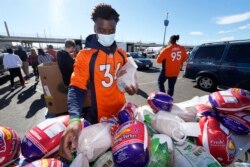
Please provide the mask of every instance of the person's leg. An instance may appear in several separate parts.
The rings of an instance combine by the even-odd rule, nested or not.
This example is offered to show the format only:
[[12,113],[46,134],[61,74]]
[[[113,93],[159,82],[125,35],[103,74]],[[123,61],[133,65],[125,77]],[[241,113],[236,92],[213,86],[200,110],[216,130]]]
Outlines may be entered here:
[[38,66],[35,66],[36,76],[36,80],[40,79],[39,78],[39,75]]
[[10,76],[11,89],[14,89],[14,83],[15,73],[13,69],[9,69],[10,75]]
[[173,96],[174,92],[175,82],[176,84],[177,77],[169,77],[167,78],[168,80],[168,94],[171,96]]
[[160,73],[159,77],[158,78],[158,86],[160,91],[162,92],[166,92],[165,89],[164,84],[166,80],[167,79],[165,75],[165,71],[162,70]]
[[21,72],[21,69],[19,68],[16,69],[17,73],[17,74],[19,78],[21,85],[24,86],[25,84],[25,82]]
[[26,80],[27,79],[29,79],[29,63],[27,62],[23,62],[24,70]]

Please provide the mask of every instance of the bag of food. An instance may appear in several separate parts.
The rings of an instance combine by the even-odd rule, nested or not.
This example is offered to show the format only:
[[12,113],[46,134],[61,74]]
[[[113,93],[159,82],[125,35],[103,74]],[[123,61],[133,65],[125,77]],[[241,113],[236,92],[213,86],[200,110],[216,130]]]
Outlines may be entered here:
[[166,111],[170,111],[172,107],[173,103],[173,98],[169,95],[167,93],[159,92],[154,92],[150,94],[147,100],[147,101],[149,105],[153,110],[156,113],[161,110]]
[[174,166],[179,167],[221,167],[221,165],[215,160],[211,154],[202,147],[200,146],[198,146],[188,142],[186,142],[182,145],[177,145],[174,150]]
[[[46,119],[46,120],[33,127],[32,128],[32,129],[27,132],[26,133],[22,141],[21,146],[22,155],[26,158],[31,161],[47,157],[55,153],[59,150],[60,141],[63,134],[65,130],[68,125],[69,120],[69,116],[67,114],[66,116],[62,116],[53,118]],[[89,125],[89,124],[85,119],[83,122],[83,127]]]
[[73,161],[71,165],[71,167],[84,167],[89,166],[89,162],[93,162],[98,157],[102,154],[106,152],[111,146],[112,141],[110,133],[110,126],[113,124],[102,122],[104,123],[101,123],[95,124],[83,129],[80,134],[78,141],[77,155],[75,159]]
[[150,107],[146,105],[147,106],[144,106],[138,107],[136,111],[137,115],[136,119],[142,122],[144,122],[145,126],[146,125],[148,132],[151,138],[154,134],[155,134],[159,133],[152,127],[152,119],[154,116],[155,115],[152,109],[151,107],[150,109]]
[[150,138],[149,138],[146,126],[142,122],[138,121],[128,121],[121,125],[116,131],[113,137],[112,146],[113,159],[116,167],[129,167],[129,166],[133,167],[137,166],[140,167],[145,166],[148,164],[150,156]]
[[113,156],[111,151],[109,151],[105,153],[96,160],[93,165],[90,166],[92,167],[114,167]]
[[172,166],[173,160],[173,144],[172,140],[169,136],[162,134],[155,134],[151,139],[151,154],[150,161],[148,165],[148,167],[163,167]]
[[235,143],[232,138],[232,133],[224,126],[213,117],[209,116],[205,117],[202,117],[199,121],[200,127],[202,132],[197,139],[197,144],[202,146],[213,155],[215,159],[217,159],[220,164],[223,165],[227,165],[231,164],[234,159],[236,152],[236,148]]
[[194,122],[196,118],[197,112],[197,110],[195,106],[186,107],[184,106],[180,103],[181,104],[175,103],[174,103],[170,112],[173,114],[178,116],[186,122]]
[[117,114],[117,118],[118,118],[120,124],[122,124],[128,121],[135,120],[136,114],[136,110],[138,106],[130,102],[126,102],[122,108]]
[[198,123],[194,122],[184,122],[182,119],[175,115],[165,111],[160,111],[153,117],[152,122],[152,127],[157,131],[160,133],[165,134],[169,136],[174,140],[176,144],[181,144],[185,141],[187,136],[189,136],[198,137],[200,133],[200,128]]
[[125,92],[125,87],[129,86],[133,86],[136,87],[137,83],[136,72],[138,67],[134,61],[135,60],[131,57],[129,57],[127,58],[127,62],[117,73],[117,77],[118,77],[117,81],[117,85],[120,91]]
[[53,158],[48,158],[50,159],[43,159],[35,161],[24,166],[25,167],[68,167],[68,165],[58,160]]
[[215,92],[209,95],[209,100],[212,106],[219,110],[222,113],[232,113],[244,110],[250,112],[250,92],[246,90],[242,89],[234,88],[232,88],[225,91],[221,91]]
[[11,128],[7,127],[0,126],[0,166],[5,166],[11,163],[16,159],[19,157],[20,145],[20,138],[16,131]]

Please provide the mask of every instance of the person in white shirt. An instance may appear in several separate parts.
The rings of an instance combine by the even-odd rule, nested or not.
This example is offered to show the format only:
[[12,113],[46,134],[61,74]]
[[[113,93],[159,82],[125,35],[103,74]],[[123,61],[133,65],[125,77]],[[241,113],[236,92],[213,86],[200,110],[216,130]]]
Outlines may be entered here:
[[7,54],[4,55],[3,62],[4,67],[9,70],[10,74],[11,90],[14,90],[15,88],[14,83],[14,79],[17,75],[19,77],[21,85],[24,86],[25,86],[25,82],[23,77],[21,73],[20,67],[22,67],[22,62],[18,55],[13,54],[13,50],[10,48],[7,49]]

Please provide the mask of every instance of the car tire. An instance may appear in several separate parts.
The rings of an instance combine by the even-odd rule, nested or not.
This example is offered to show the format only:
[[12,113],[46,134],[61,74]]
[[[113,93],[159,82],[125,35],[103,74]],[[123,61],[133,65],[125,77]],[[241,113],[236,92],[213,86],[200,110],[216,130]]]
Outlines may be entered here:
[[197,82],[197,86],[202,89],[206,91],[211,91],[216,90],[218,83],[217,85],[217,80],[213,77],[209,75],[201,75],[203,76],[199,76]]

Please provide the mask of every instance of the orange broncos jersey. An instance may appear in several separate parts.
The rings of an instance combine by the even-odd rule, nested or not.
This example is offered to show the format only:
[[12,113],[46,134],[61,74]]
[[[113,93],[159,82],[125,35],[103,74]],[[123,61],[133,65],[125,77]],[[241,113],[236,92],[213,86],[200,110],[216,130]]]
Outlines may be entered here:
[[70,86],[74,86],[81,89],[88,90],[87,85],[90,85],[91,93],[91,107],[94,109],[98,116],[98,121],[103,116],[111,117],[111,115],[115,115],[121,109],[125,102],[125,97],[124,93],[120,92],[117,86],[117,80],[116,75],[118,70],[126,63],[127,59],[126,52],[119,48],[116,48],[115,52],[111,55],[107,55],[104,51],[96,49],[91,48],[87,48],[80,51],[77,56],[75,62],[74,67],[74,71],[71,77],[71,82]]
[[182,63],[186,61],[187,57],[186,50],[181,46],[177,44],[172,44],[174,45],[170,45],[163,49],[157,58],[157,62],[159,63],[163,63],[165,60],[165,73],[166,77],[177,77],[180,71],[180,70]]

